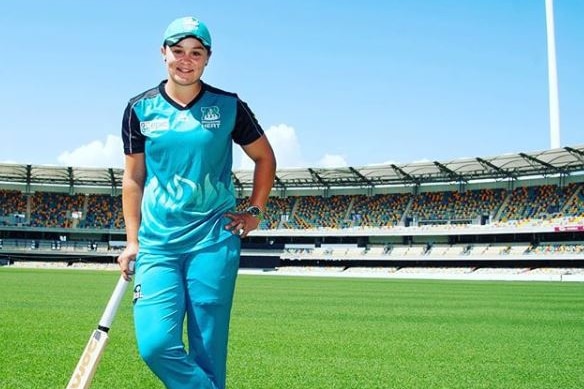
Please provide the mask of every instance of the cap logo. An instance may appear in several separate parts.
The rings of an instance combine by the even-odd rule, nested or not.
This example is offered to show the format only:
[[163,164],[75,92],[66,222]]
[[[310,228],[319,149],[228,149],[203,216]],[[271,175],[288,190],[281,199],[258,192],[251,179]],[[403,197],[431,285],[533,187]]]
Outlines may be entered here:
[[189,19],[184,21],[184,25],[185,29],[189,30],[193,30],[198,29],[199,25],[199,21],[195,19]]

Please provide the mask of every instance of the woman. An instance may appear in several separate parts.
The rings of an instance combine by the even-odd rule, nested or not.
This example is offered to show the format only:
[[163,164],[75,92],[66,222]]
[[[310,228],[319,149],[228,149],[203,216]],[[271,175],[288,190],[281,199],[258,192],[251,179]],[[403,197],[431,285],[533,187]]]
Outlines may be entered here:
[[[123,115],[122,135],[126,157],[122,188],[127,247],[118,259],[123,276],[130,279],[129,262],[135,260],[134,314],[137,343],[141,357],[168,388],[225,388],[228,329],[235,282],[239,263],[241,238],[258,227],[273,183],[276,165],[273,151],[263,131],[248,106],[234,94],[213,87],[200,80],[211,55],[211,37],[204,23],[190,16],[174,20],[165,31],[161,52],[168,72],[168,79],[130,100]],[[236,202],[231,175],[232,163],[232,146],[235,141],[255,163],[253,188],[250,198],[250,207],[243,213],[234,212]],[[188,352],[182,340],[184,317],[187,317]]]

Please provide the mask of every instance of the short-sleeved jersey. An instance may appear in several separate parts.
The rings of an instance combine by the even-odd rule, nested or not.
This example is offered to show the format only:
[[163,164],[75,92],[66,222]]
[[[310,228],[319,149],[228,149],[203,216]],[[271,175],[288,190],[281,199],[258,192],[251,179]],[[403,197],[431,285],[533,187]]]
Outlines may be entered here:
[[183,107],[171,99],[165,91],[163,83],[131,99],[128,104],[123,115],[122,134],[125,154],[144,153],[146,173],[141,209],[141,220],[138,237],[141,251],[151,253],[186,253],[219,242],[233,235],[224,228],[227,221],[223,214],[234,209],[236,202],[232,179],[232,142],[246,146],[262,136],[263,131],[250,109],[236,94],[223,91],[203,83],[201,91],[194,101]]

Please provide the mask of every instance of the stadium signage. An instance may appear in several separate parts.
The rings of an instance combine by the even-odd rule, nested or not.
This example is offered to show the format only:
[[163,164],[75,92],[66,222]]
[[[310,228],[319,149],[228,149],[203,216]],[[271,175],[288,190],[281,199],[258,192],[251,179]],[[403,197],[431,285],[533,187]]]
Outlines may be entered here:
[[557,226],[553,229],[557,232],[571,232],[584,231],[584,225],[570,225],[568,226]]

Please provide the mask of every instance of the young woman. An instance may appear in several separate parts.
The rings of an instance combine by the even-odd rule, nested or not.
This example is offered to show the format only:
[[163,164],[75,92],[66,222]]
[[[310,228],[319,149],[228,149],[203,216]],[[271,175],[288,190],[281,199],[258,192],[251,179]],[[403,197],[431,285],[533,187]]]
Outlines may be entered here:
[[[123,208],[127,237],[127,247],[117,260],[126,279],[131,277],[129,262],[135,260],[134,301],[135,332],[141,357],[168,388],[225,388],[229,322],[236,277],[239,264],[241,239],[258,227],[273,183],[276,165],[273,151],[262,129],[248,106],[237,95],[213,87],[200,80],[211,56],[211,37],[204,23],[191,16],[174,20],[165,31],[161,53],[168,72],[168,79],[130,100],[123,114],[122,133],[126,158],[123,180]],[[237,213],[231,173],[232,167],[232,145],[237,143],[255,163],[253,188],[249,207],[245,212]],[[187,317],[188,351],[182,341],[184,317]]]

